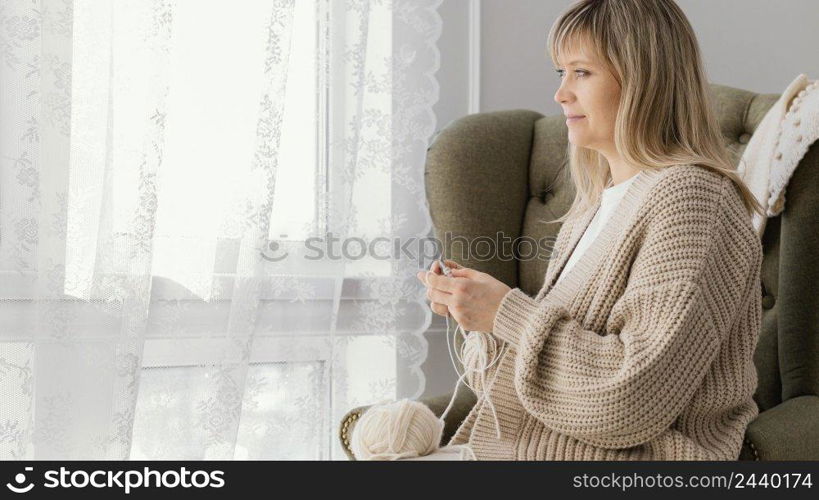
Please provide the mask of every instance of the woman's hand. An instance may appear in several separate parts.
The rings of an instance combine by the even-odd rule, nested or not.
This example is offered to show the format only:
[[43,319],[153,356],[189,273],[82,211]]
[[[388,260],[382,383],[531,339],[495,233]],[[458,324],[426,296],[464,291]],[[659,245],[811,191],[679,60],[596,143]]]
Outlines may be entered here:
[[432,271],[419,271],[417,276],[427,287],[427,297],[432,302],[431,307],[435,313],[445,316],[449,313],[461,326],[464,330],[490,332],[492,331],[496,314],[503,297],[512,289],[507,285],[487,274],[469,268],[465,268],[448,259],[446,263],[452,270],[451,278],[441,275],[437,262],[433,262]]
[[[446,317],[450,315],[447,306],[431,301],[430,306],[433,312],[441,316]],[[443,272],[440,266],[440,262],[436,260],[433,261],[429,272],[439,275],[443,275]],[[451,270],[463,268],[459,264],[454,261],[445,258],[445,263]],[[425,277],[427,272],[421,272],[417,273],[417,277],[427,286],[426,278]],[[427,298],[429,298],[429,288],[427,294]]]

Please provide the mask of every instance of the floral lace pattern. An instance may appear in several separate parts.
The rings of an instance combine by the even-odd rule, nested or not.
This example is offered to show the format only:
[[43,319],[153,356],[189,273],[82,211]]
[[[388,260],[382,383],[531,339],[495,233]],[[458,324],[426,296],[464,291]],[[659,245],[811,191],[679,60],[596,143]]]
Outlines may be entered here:
[[[274,261],[264,258],[270,242],[276,199],[294,188],[280,171],[297,5],[296,0],[269,0],[256,5],[265,13],[259,77],[253,152],[234,154],[247,164],[202,166],[218,191],[190,180],[190,198],[180,201],[172,185],[187,160],[168,149],[175,116],[173,79],[177,29],[186,21],[176,0],[129,0],[93,3],[64,0],[0,1],[0,232],[0,458],[31,460],[98,459],[209,459],[344,458],[335,436],[342,415],[354,406],[421,395],[425,382],[420,367],[428,351],[423,335],[431,316],[415,273],[421,261],[396,255],[370,268],[353,258]],[[424,238],[431,228],[423,184],[423,160],[437,121],[431,109],[438,97],[439,0],[313,0],[320,26],[317,47],[320,138],[314,225],[306,229],[312,237],[331,231],[336,238]]]

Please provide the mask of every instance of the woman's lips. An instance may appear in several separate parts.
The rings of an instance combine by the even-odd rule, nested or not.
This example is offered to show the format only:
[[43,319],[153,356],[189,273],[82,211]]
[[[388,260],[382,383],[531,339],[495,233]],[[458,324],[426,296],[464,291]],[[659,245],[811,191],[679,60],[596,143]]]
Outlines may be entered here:
[[567,118],[566,120],[566,123],[567,125],[578,121],[586,117],[584,116],[580,116],[578,117]]

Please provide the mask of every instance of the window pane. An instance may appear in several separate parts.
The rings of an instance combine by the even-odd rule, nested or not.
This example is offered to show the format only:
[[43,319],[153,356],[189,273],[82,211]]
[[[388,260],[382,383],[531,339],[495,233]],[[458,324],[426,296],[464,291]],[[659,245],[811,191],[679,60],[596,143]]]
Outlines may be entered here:
[[[324,375],[324,361],[306,362],[282,362],[253,364],[249,366],[234,460],[255,459],[322,460],[321,449],[327,417],[323,399]],[[142,369],[135,419],[131,460],[175,459],[186,460],[209,459],[201,450],[212,439],[208,434],[208,429],[222,424],[223,410],[216,408],[211,414],[206,408],[219,403],[213,399],[213,385],[207,376],[208,370],[200,367],[164,367]]]
[[276,189],[269,235],[270,239],[303,241],[314,233],[316,221],[316,173],[317,145],[317,74],[318,62],[316,1],[295,1],[293,33],[286,89],[286,100],[277,170]]
[[241,420],[239,429],[235,460],[319,460],[329,458],[322,455],[322,439],[326,437],[326,420],[329,416],[324,404],[324,361],[308,362],[265,363],[250,366]]

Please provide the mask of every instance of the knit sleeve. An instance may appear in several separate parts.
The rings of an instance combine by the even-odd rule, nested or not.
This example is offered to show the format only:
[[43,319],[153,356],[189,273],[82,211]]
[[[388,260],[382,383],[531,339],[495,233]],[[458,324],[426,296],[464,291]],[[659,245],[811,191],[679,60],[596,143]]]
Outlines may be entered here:
[[526,410],[552,429],[593,445],[606,448],[628,448],[648,441],[668,428],[694,394],[717,353],[720,339],[706,308],[702,307],[702,296],[697,285],[689,282],[674,282],[662,286],[629,292],[621,297],[611,315],[614,321],[623,323],[619,334],[599,335],[596,331],[585,330],[579,322],[571,318],[564,307],[546,300],[539,304],[529,299],[531,312],[520,336],[515,363],[514,383],[519,399]]
[[[645,237],[638,258],[643,262],[634,266],[625,290],[612,307],[606,323],[607,336],[588,329],[570,315],[566,308],[547,296],[538,302],[516,288],[505,295],[495,320],[493,334],[516,347],[514,386],[524,408],[550,428],[595,446],[612,449],[628,448],[645,443],[668,429],[699,388],[715,358],[747,287],[749,269],[742,253],[724,251],[727,246],[738,247],[731,239],[729,224],[710,213],[700,220],[690,214],[661,218]],[[716,283],[705,289],[702,283]]]

